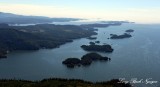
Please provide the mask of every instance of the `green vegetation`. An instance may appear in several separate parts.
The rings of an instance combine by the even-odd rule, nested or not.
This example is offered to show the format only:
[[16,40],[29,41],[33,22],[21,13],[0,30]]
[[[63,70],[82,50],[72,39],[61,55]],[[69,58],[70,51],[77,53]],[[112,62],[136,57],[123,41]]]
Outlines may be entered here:
[[90,44],[92,45],[82,45],[81,48],[87,51],[92,51],[105,52],[113,52],[113,47],[112,49],[111,45],[94,45]]
[[59,79],[55,78],[53,79],[45,79],[41,81],[33,81],[17,80],[0,80],[0,87],[133,87],[129,84],[126,84],[123,82],[118,81],[120,80],[114,79],[110,81],[102,82],[92,83],[94,82],[89,82],[81,80],[69,79]]
[[133,29],[129,29],[124,32],[126,32],[131,33],[129,32],[134,32],[134,30]]
[[81,60],[81,64],[85,66],[88,65],[89,65],[94,61],[110,61],[112,59],[110,58],[101,56],[100,54],[96,53],[89,53],[87,54],[83,56],[82,56]]
[[111,35],[110,39],[120,39],[129,38],[133,36],[127,33],[125,33],[121,35],[111,34],[109,35]]
[[81,66],[81,60],[77,58],[68,58],[61,63],[65,65],[69,68],[74,68],[76,66]]
[[131,29],[127,29],[129,30],[126,30],[124,34],[120,35],[112,34],[109,35],[111,36],[110,39],[120,39],[129,38],[133,36],[129,33],[131,33],[135,31]]
[[96,53],[89,53],[81,57],[81,60],[77,58],[68,58],[61,63],[64,64],[69,68],[74,68],[76,66],[81,66],[81,65],[85,66],[92,65],[90,64],[94,61],[110,61],[111,59],[112,58],[104,57]]
[[[74,38],[75,39],[86,37],[97,34],[92,30],[84,29],[78,26],[70,25],[60,25],[46,24],[42,24],[30,26],[8,26],[4,24],[1,24],[0,27],[0,42],[1,40],[0,47],[0,52],[4,51],[2,52],[4,52],[16,50],[37,50],[43,48],[55,48],[60,46],[61,45],[66,43],[67,42],[72,42]],[[1,54],[3,53],[0,53]]]

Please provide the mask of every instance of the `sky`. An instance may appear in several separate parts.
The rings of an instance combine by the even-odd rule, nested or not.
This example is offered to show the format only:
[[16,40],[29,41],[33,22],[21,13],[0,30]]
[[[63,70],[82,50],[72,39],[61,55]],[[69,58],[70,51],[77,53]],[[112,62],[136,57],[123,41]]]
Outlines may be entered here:
[[125,20],[132,21],[138,23],[156,23],[160,24],[160,0],[0,0],[0,12],[15,13],[15,14],[30,15],[44,16],[53,17],[61,17],[80,18],[94,19],[105,20],[117,20],[117,21],[121,20]]

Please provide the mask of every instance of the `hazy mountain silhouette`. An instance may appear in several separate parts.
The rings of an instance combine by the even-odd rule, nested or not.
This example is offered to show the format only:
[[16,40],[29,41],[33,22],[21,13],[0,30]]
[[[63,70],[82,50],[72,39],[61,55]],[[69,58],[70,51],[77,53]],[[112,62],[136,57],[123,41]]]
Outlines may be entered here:
[[45,23],[56,22],[60,22],[75,21],[80,19],[74,18],[53,18],[41,16],[28,16],[20,15],[9,13],[0,12],[0,23],[15,24],[19,24],[34,23]]

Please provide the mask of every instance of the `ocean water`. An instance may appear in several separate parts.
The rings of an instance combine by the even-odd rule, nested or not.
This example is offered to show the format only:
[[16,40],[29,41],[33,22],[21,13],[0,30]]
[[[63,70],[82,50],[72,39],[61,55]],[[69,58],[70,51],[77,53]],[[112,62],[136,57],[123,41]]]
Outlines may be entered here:
[[[134,80],[138,80],[136,81],[143,80],[139,83],[133,83],[136,85],[140,85],[140,87],[158,87],[160,82],[160,29],[160,25],[138,24],[124,24],[120,26],[112,26],[104,28],[98,28],[97,35],[96,34],[97,40],[89,40],[85,38],[73,40],[75,41],[63,45],[59,48],[51,49],[43,49],[36,51],[17,51],[9,53],[7,59],[0,59],[0,78],[15,79],[36,80],[40,80],[46,78],[70,78],[81,79],[89,81],[105,81],[113,79],[118,79],[122,78],[128,81],[132,82]],[[79,58],[88,52],[80,48],[80,46],[85,44],[89,44],[90,41],[100,41],[100,44],[105,44],[103,43],[111,44],[114,49],[113,53],[100,53],[101,55],[110,57],[112,61],[108,62],[95,62],[87,67],[75,67],[74,69],[70,69],[63,65],[62,61],[69,57],[75,57]],[[135,30],[132,34],[131,32],[132,37],[124,39],[106,39],[110,37],[110,34],[123,34],[127,29],[131,29]],[[147,79],[151,81],[158,81],[158,83],[152,84],[146,84]]]

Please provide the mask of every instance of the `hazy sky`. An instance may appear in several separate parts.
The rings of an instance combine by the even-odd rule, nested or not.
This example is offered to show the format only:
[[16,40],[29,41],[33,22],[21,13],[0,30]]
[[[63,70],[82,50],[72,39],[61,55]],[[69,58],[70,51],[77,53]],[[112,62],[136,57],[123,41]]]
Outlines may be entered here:
[[5,12],[20,14],[27,15],[37,15],[41,16],[58,17],[66,17],[83,18],[96,19],[96,18],[108,20],[126,20],[133,21],[139,23],[160,23],[160,0],[0,0],[0,11]]

